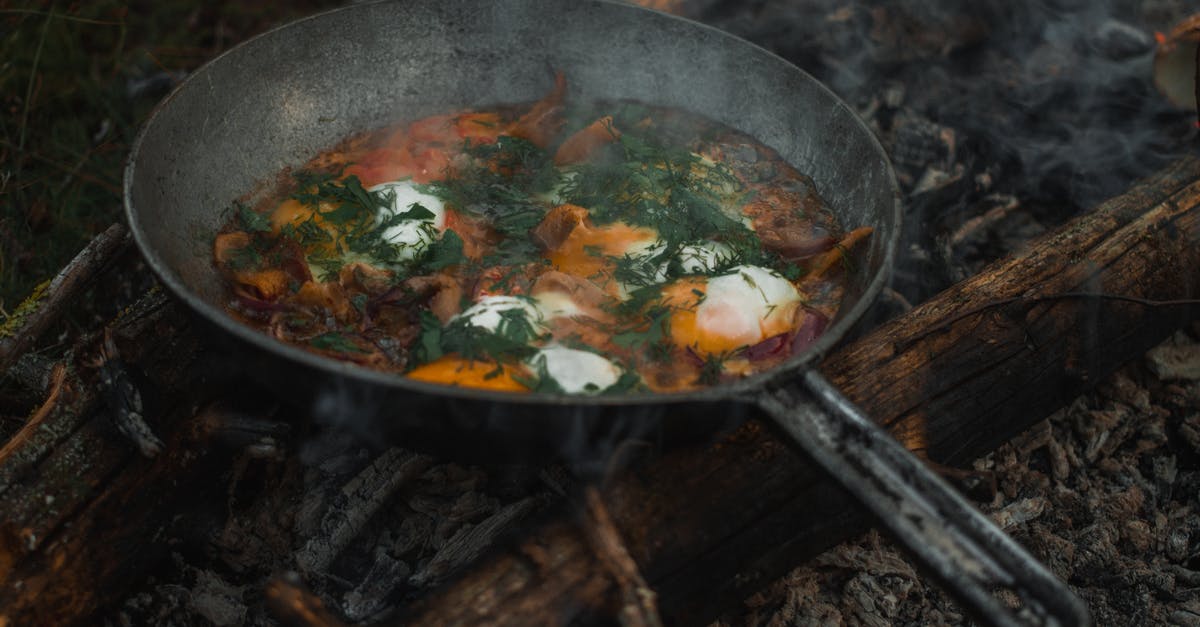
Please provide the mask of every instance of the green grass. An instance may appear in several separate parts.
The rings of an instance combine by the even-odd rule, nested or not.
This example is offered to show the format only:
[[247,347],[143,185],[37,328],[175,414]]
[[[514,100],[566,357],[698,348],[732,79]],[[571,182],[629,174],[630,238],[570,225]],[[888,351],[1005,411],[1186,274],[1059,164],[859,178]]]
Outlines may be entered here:
[[[232,45],[273,26],[341,4],[320,0],[275,3],[162,1],[8,2],[0,1],[0,322],[38,284],[54,274],[96,234],[121,217],[121,176],[128,148],[145,117],[172,84],[170,77],[180,77]],[[133,92],[128,86],[156,77],[161,88]]]

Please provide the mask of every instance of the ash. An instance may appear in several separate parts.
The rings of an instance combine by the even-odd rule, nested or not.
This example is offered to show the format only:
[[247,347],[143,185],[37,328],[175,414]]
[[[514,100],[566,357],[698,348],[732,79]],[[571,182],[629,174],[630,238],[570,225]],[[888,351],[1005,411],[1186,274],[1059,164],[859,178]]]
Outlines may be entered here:
[[[1140,624],[1200,625],[1200,412],[1200,323],[1151,351],[1142,362],[1131,364],[1089,393],[973,465],[975,470],[995,477],[997,489],[989,502],[977,505],[1084,599],[1097,625]],[[927,583],[898,549],[873,531],[857,541],[845,543],[823,554],[746,601],[743,613],[717,622],[720,626],[772,624],[950,625],[971,624],[945,594]]]

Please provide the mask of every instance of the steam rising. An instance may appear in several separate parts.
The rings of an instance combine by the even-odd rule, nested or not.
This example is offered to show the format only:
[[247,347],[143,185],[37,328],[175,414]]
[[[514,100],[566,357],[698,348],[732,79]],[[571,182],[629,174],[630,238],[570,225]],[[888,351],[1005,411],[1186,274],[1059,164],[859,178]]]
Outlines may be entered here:
[[374,443],[381,447],[395,445],[474,463],[541,463],[564,460],[579,478],[600,481],[649,453],[690,440],[708,440],[723,431],[734,428],[749,417],[746,406],[738,404],[709,404],[701,412],[687,407],[646,404],[615,406],[588,405],[586,397],[572,403],[533,407],[519,405],[520,396],[514,396],[512,403],[462,401],[453,398],[453,390],[436,397],[424,397],[412,393],[392,391],[347,380],[325,379],[313,398],[311,416],[319,423],[333,427],[335,432],[351,432],[365,443]]

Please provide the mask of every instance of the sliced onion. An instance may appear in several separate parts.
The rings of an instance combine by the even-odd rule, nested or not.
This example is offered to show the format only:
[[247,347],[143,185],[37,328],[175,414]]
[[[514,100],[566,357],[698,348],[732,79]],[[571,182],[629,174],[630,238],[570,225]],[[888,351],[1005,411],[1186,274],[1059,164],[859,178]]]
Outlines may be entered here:
[[790,348],[792,355],[798,354],[806,350],[822,335],[829,325],[829,320],[825,315],[813,309],[803,307],[797,310],[797,317],[801,319],[793,334]]

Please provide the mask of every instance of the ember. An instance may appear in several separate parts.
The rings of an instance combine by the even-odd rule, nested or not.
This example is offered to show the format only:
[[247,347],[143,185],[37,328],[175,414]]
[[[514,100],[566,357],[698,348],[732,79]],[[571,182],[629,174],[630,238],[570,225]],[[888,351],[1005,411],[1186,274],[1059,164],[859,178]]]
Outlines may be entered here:
[[[123,226],[103,234],[0,331],[0,364],[10,374],[0,404],[0,625],[37,623],[322,625],[407,620],[415,624],[561,622],[618,619],[627,624],[896,623],[965,624],[969,618],[876,532],[855,505],[773,433],[753,419],[712,441],[663,450],[653,434],[617,429],[601,442],[576,432],[571,459],[521,460],[474,457],[465,442],[442,443],[441,450],[383,445],[377,434],[359,432],[354,410],[372,399],[328,398],[326,405],[299,410],[231,375],[227,354],[204,339],[184,312],[157,291],[119,303],[125,312],[66,339],[72,349],[35,352],[88,286],[103,281],[142,285],[150,275],[129,251]],[[739,34],[800,64],[856,106],[891,154],[904,194],[906,240],[891,292],[854,340],[829,354],[820,370],[902,443],[975,486],[980,508],[1086,599],[1097,624],[1196,622],[1200,600],[1200,307],[1200,160],[1185,156],[1197,137],[1194,113],[1158,95],[1152,62],[1158,47],[1185,42],[1181,3],[1054,0],[1027,6],[1008,3],[670,0],[651,4]],[[773,336],[750,350],[755,360],[802,350],[830,321],[813,312],[791,337]],[[115,381],[140,410],[110,406],[101,378]]]

